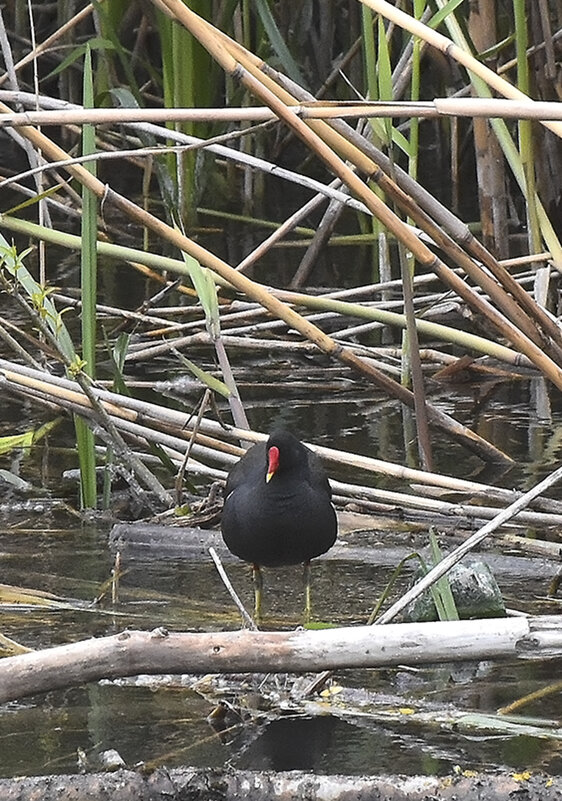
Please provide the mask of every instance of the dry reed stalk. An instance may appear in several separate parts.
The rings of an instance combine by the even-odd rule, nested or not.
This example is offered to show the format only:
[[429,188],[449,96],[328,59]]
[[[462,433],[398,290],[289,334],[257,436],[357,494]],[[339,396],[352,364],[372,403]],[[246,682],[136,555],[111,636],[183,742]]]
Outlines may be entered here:
[[451,116],[469,116],[475,118],[496,118],[520,120],[533,120],[537,121],[546,120],[558,121],[562,120],[562,109],[559,102],[534,100],[525,96],[525,100],[511,100],[499,98],[459,98],[455,97],[435,98],[432,102],[436,110],[440,114]]
[[[217,58],[222,57],[223,45],[231,56],[232,62],[225,58],[222,67],[232,72],[238,69],[243,83],[271,106],[282,119],[322,158],[328,161],[330,167],[370,209],[375,216],[401,240],[421,264],[435,271],[476,310],[488,318],[496,328],[539,366],[541,362],[555,385],[559,386],[562,373],[557,363],[562,361],[562,351],[551,342],[549,338],[562,347],[562,334],[554,323],[526,293],[506,276],[493,257],[475,240],[471,245],[497,278],[501,274],[501,283],[509,283],[509,292],[517,298],[524,311],[468,257],[457,244],[444,234],[392,180],[382,172],[378,165],[329,125],[321,121],[310,121],[307,126],[330,147],[323,147],[306,135],[302,121],[295,117],[294,107],[299,101],[275,80],[277,76],[262,61],[191,12],[182,11],[178,6],[178,0],[163,0],[187,26],[192,25],[210,48],[217,37],[221,43],[217,50]],[[352,163],[362,172],[378,182],[386,193],[391,195],[432,239],[437,238],[439,246],[451,254],[476,281],[485,283],[486,290],[514,323],[510,324],[499,312],[472,292],[447,266],[412,236],[403,223],[341,162],[334,161],[335,156],[330,148]],[[539,320],[544,334],[537,327],[533,320]],[[552,354],[553,359],[544,356],[543,349]],[[389,172],[395,167],[389,164]]]
[[298,267],[293,276],[289,285],[289,290],[295,290],[301,288],[306,281],[308,280],[321,251],[328,242],[345,207],[339,201],[331,200],[318,225],[314,235],[301,259]]
[[[517,119],[562,121],[562,111],[559,102],[526,100],[522,101],[482,98],[466,98],[446,97],[420,102],[368,101],[349,104],[336,102],[322,103],[312,99],[294,103],[293,112],[304,121],[322,120],[326,122],[358,118],[362,119],[408,117],[424,118],[455,117]],[[275,113],[267,106],[215,108],[98,108],[81,110],[80,105],[59,101],[61,108],[7,113],[0,121],[0,128],[9,127],[15,128],[27,125],[40,126],[70,126],[113,124],[180,122],[252,122],[257,123],[272,122],[278,119]],[[26,99],[26,93],[8,90],[2,92],[3,99],[9,102]],[[213,137],[212,142],[240,136],[241,132],[234,132],[220,137]]]
[[[96,422],[93,410],[87,399],[79,393],[59,388],[55,389],[39,381],[29,379],[16,384],[10,381],[9,375],[5,375],[4,387],[17,395],[29,398],[51,408],[55,404],[58,410],[79,415],[94,426]],[[188,443],[184,437],[171,435],[131,420],[134,415],[123,413],[117,407],[103,403],[114,427],[137,444],[145,445],[150,442],[159,445],[179,468],[183,464]],[[224,480],[227,472],[219,470],[190,457],[188,464],[190,472],[216,480]],[[112,447],[114,441],[98,428],[99,435]],[[197,449],[208,457],[209,453],[205,448]],[[235,463],[234,457],[229,464]],[[225,453],[224,460],[229,459]],[[141,455],[141,459],[146,459]]]
[[[453,503],[401,492],[382,490],[367,486],[332,480],[331,484],[337,502],[345,504],[350,502],[382,505],[444,517],[458,525],[477,520],[491,520],[501,512],[501,508],[486,506]],[[156,418],[152,417],[151,425],[135,421],[144,419],[114,404],[102,401],[114,425],[120,432],[138,443],[153,443],[163,448],[170,459],[179,467],[185,463],[185,459],[194,431],[181,429],[171,433],[172,429],[166,424],[155,425]],[[3,370],[3,375],[11,390],[50,404],[55,398],[56,406],[73,414],[78,414],[91,421],[95,420],[94,414],[87,398],[80,393],[33,379],[23,379],[14,386],[14,376],[8,371]],[[197,456],[217,462],[229,469],[237,460],[244,450],[196,432],[191,451]],[[518,514],[518,524],[525,526],[553,527],[562,525],[562,513],[531,511]],[[190,454],[187,464],[189,473],[223,481],[226,477],[226,471],[214,468],[194,457]],[[479,494],[489,500],[491,494],[483,488]]]
[[[456,61],[481,79],[491,88],[497,91],[506,98],[532,104],[533,100],[469,53],[456,45],[452,40],[421,22],[385,0],[359,0],[364,4],[405,30],[418,37]],[[562,123],[555,121],[543,120],[538,121],[558,136],[562,138]]]
[[[457,493],[466,493],[473,497],[505,503],[510,503],[522,495],[518,492],[462,479],[409,468],[381,460],[307,443],[314,450],[326,461],[342,466],[376,473],[409,482],[415,482]],[[106,390],[93,387],[92,391],[103,404],[109,404],[110,413],[121,421],[135,425],[145,423],[147,428],[154,430],[159,427],[185,443],[189,438],[193,429],[192,415]],[[66,403],[74,403],[77,410],[88,411],[88,402],[74,381],[0,359],[0,371],[6,386],[26,391],[35,390],[56,401],[63,398]],[[213,458],[224,458],[216,453],[228,454],[230,465],[244,450],[227,440],[244,438],[253,442],[267,439],[267,435],[232,427],[227,430],[215,421],[202,419],[196,440],[201,446],[209,449],[206,455],[213,454]],[[562,503],[551,499],[539,499],[538,504],[547,512],[562,513]]]
[[[96,311],[97,315],[102,316],[124,318],[122,319],[150,325],[170,326],[169,320],[152,315],[109,306],[102,304],[96,304]],[[53,299],[64,304],[65,306],[80,309],[82,306],[82,301],[78,298],[74,298],[55,291],[51,296]]]
[[[501,512],[502,508],[464,503],[453,503],[390,490],[382,490],[365,486],[332,480],[330,483],[335,494],[335,502],[348,503],[352,499],[353,504],[361,507],[361,503],[365,500],[384,505],[390,505],[400,509],[404,509],[442,516],[448,519],[451,525],[460,525],[462,521],[478,521],[492,520]],[[562,513],[532,512],[520,512],[517,517],[518,525],[523,526],[559,527],[562,523]]]
[[[336,342],[315,326],[308,322],[264,288],[234,270],[225,262],[178,231],[139,207],[134,203],[105,185],[80,165],[69,165],[66,169],[101,200],[104,207],[112,203],[128,216],[189,254],[231,283],[235,288],[256,300],[274,315],[280,318],[306,338],[315,343],[320,350],[354,369],[374,382],[386,392],[412,408],[415,400],[411,392]],[[466,447],[474,451],[487,461],[502,462],[510,461],[509,457],[491,444],[435,407],[428,407],[428,413],[432,423],[464,443]],[[20,133],[49,158],[63,161],[68,155],[43,134],[28,126],[20,128]],[[9,112],[8,108],[0,102],[0,112]]]

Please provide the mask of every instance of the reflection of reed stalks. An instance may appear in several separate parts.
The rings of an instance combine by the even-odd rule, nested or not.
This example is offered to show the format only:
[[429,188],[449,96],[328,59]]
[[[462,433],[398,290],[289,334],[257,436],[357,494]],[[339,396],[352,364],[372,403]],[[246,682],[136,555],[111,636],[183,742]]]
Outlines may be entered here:
[[[160,259],[149,252],[171,244],[208,270],[219,287],[213,335],[222,370],[220,392],[236,400],[238,391],[229,372],[226,349],[242,346],[294,348],[307,341],[415,412],[419,462],[430,470],[432,465],[431,431],[442,430],[488,461],[507,462],[510,456],[436,407],[426,397],[427,354],[417,337],[438,338],[471,355],[477,352],[537,371],[562,390],[562,335],[556,318],[546,308],[551,280],[562,267],[562,250],[548,212],[560,200],[549,191],[560,171],[553,144],[562,131],[562,123],[548,105],[534,103],[530,98],[555,99],[556,42],[547,16],[514,2],[512,18],[495,19],[487,3],[453,6],[438,0],[436,14],[423,2],[414,3],[415,18],[384,0],[362,0],[343,30],[340,17],[344,4],[335,3],[321,25],[296,26],[281,5],[237,3],[227,20],[202,0],[187,6],[179,0],[160,0],[151,4],[130,4],[126,10],[103,1],[96,9],[98,37],[58,54],[54,47],[94,31],[88,8],[36,46],[34,53],[17,52],[0,84],[10,82],[11,92],[0,93],[6,122],[16,100],[50,113],[11,120],[5,129],[83,185],[83,239],[26,222],[16,209],[1,219],[6,228],[83,252],[82,310],[85,321],[79,353],[93,373],[98,315],[104,312],[95,299],[96,203],[103,226],[97,249],[131,261],[153,279],[169,268],[185,277],[190,272],[182,262]],[[266,259],[294,233],[291,254],[306,249],[287,284],[300,289],[330,245],[340,240],[340,228],[366,233],[376,282],[362,287],[357,271],[348,267],[344,283],[357,288],[357,298],[271,289],[255,280]],[[122,364],[206,343],[201,324],[210,307],[195,282],[200,304],[173,325],[153,309],[139,311],[134,323],[148,332],[142,351],[123,356]],[[281,225],[269,218],[257,220],[258,174],[276,194],[279,179],[310,188],[314,194]],[[202,245],[197,226],[208,217],[237,229],[237,244],[262,226],[274,229],[251,253],[237,253],[231,263]],[[40,198],[54,218],[81,211],[75,190],[54,171],[40,165]],[[428,126],[441,137],[442,150],[432,157],[455,211],[479,213],[480,238],[422,185],[429,175]],[[73,140],[76,122],[84,124],[84,153],[98,158],[99,180],[92,167],[70,159],[70,146],[62,147],[36,125],[61,125],[64,143]],[[85,71],[83,107],[116,103],[121,108],[84,110],[75,104],[72,126],[58,103],[83,91],[73,78],[87,51],[95,62],[90,82]],[[400,365],[372,349],[373,338],[392,327],[404,329]],[[122,226],[115,212],[142,228],[146,253],[100,241],[108,235],[120,239]],[[477,327],[469,334],[425,317],[448,300]],[[508,250],[543,260],[534,274],[513,274],[504,264]],[[462,113],[452,95],[472,91],[473,129],[446,115]],[[83,482],[86,505],[95,505],[93,442],[89,443]],[[474,141],[476,183],[472,174],[469,191],[463,147],[456,135]],[[37,57],[37,95],[14,92]],[[127,187],[122,189],[105,154],[127,158]],[[239,318],[231,303],[232,291],[258,305],[244,311],[259,318]],[[331,201],[315,232],[296,227],[321,208],[327,197]],[[8,15],[4,36],[6,53],[22,32]],[[166,128],[146,120],[155,107],[171,108]],[[508,241],[511,220],[528,232],[525,244]],[[212,379],[189,360],[182,363],[213,390]],[[539,87],[531,85],[529,62],[543,65]],[[521,104],[516,110],[492,98],[492,91]],[[143,197],[133,203],[128,189],[137,180]],[[150,337],[164,333],[170,344],[149,345]],[[292,171],[276,164],[301,159],[307,157]],[[436,63],[437,54],[444,54],[439,72],[421,66]],[[358,96],[395,106],[361,105]],[[543,164],[550,163],[549,188],[545,193]],[[53,24],[46,11],[38,11],[42,25]],[[11,189],[30,194],[9,175]],[[370,121],[354,128],[350,120],[362,116]],[[300,343],[284,333],[288,327],[299,334]],[[437,359],[442,367],[452,356],[443,352]],[[379,274],[377,265],[387,259],[387,273]],[[60,97],[48,96],[56,79]],[[468,359],[462,369],[481,370]],[[305,173],[314,160],[314,180]]]

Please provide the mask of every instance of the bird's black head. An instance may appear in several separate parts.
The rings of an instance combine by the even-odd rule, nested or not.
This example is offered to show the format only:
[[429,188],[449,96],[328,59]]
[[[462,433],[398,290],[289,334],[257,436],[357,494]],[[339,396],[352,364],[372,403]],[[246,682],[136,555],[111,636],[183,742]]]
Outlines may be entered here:
[[291,471],[306,470],[308,465],[308,450],[300,441],[289,432],[283,429],[278,429],[271,433],[266,444],[267,474],[266,481],[270,481],[274,474],[281,475]]

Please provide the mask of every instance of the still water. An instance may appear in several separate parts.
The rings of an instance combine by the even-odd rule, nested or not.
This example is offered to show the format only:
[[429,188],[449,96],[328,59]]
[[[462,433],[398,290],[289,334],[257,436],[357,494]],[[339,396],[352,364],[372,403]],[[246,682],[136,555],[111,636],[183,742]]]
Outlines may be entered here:
[[[343,672],[334,680],[342,688],[332,714],[317,718],[289,705],[281,718],[273,713],[274,701],[288,701],[293,677],[204,681],[192,676],[163,682],[106,682],[33,697],[0,708],[0,776],[78,772],[78,752],[84,752],[88,765],[95,770],[101,753],[115,748],[127,765],[210,766],[364,774],[374,773],[448,774],[458,765],[475,771],[501,766],[542,769],[556,774],[561,767],[557,740],[539,734],[510,735],[420,722],[413,716],[383,718],[385,711],[403,708],[491,713],[525,693],[547,686],[559,677],[560,662],[537,664],[480,664],[431,668]],[[7,488],[0,511],[0,559],[2,583],[52,592],[69,601],[69,608],[53,611],[5,604],[0,607],[0,632],[29,647],[38,648],[118,632],[126,627],[148,629],[162,625],[172,630],[208,630],[239,627],[239,619],[208,555],[188,560],[170,551],[132,546],[124,551],[119,602],[113,608],[107,600],[92,606],[111,574],[115,548],[110,544],[111,521],[82,522],[50,498],[21,507],[17,494]],[[348,625],[364,622],[401,556],[426,545],[425,527],[394,524],[390,518],[380,530],[344,534],[345,545],[317,562],[313,569],[314,619]],[[315,441],[398,461],[404,460],[401,417],[395,405],[371,398],[365,389],[346,398],[290,396],[281,404],[262,395],[248,407],[253,426],[264,430],[281,421]],[[550,419],[541,419],[532,405],[532,383],[500,384],[483,404],[467,397],[441,396],[439,404],[490,436],[517,459],[516,467],[497,483],[528,488],[559,462],[562,411],[553,397]],[[508,605],[524,611],[558,613],[558,601],[544,598],[558,565],[503,553],[496,547],[486,553]],[[30,454],[4,457],[2,465],[39,484],[40,475],[53,496],[75,504],[75,487],[61,489],[61,473],[73,460],[64,447],[65,422],[54,440]],[[266,571],[264,627],[283,628],[298,626],[303,601],[300,569]],[[437,440],[436,447],[440,468],[458,476],[479,475],[479,460],[467,455],[461,464],[455,446]],[[245,603],[251,608],[252,588],[247,566],[226,558],[228,573]],[[534,704],[523,712],[553,724],[562,717],[562,705],[556,694]],[[3,430],[12,432],[22,413],[20,404],[9,402],[4,405]],[[208,718],[220,702],[228,711],[220,729]],[[409,580],[405,574],[391,592],[394,598]],[[29,424],[42,416],[28,406]]]
[[[480,664],[431,668],[343,672],[334,679],[341,689],[319,717],[289,703],[293,677],[230,678],[203,682],[198,676],[159,682],[104,682],[34,697],[0,707],[0,777],[79,771],[79,760],[96,770],[101,753],[114,748],[128,766],[190,765],[363,774],[448,774],[455,769],[534,768],[560,772],[559,741],[549,736],[498,733],[416,720],[415,715],[395,716],[398,709],[491,713],[522,695],[558,680],[559,662],[539,664]],[[48,493],[22,494],[3,484],[0,506],[0,583],[53,593],[67,601],[67,608],[52,609],[0,603],[0,633],[30,648],[42,648],[132,628],[204,631],[239,627],[239,618],[206,550],[193,559],[169,550],[133,546],[124,550],[119,600],[114,607],[107,600],[107,586],[116,553],[110,537],[114,520],[84,521],[71,512],[77,503],[76,485],[64,482],[64,470],[75,467],[71,424],[64,420],[54,434],[30,452],[12,452],[0,457],[0,468],[10,470]],[[321,357],[296,359],[270,354],[268,360],[231,356],[251,426],[263,432],[280,425],[313,442],[406,464],[410,455],[409,431],[397,406],[366,382]],[[540,378],[508,380],[504,377],[454,386],[427,382],[431,401],[511,455],[516,462],[508,474],[484,468],[479,459],[437,433],[433,438],[436,471],[526,490],[559,464],[562,453],[562,403],[558,392],[548,395]],[[312,566],[313,613],[316,620],[345,625],[364,623],[401,558],[427,546],[427,523],[411,526],[390,516],[368,532],[342,531],[342,545]],[[558,565],[491,548],[485,553],[508,605],[524,611],[558,613],[558,601],[544,599]],[[300,569],[265,572],[265,628],[290,628],[299,624],[303,601]],[[2,398],[0,436],[24,431],[54,417],[26,399]],[[132,297],[130,275],[120,278],[115,267],[101,272],[102,290],[113,303],[137,307],[144,297]],[[225,559],[230,578],[248,608],[252,607],[250,570],[238,561]],[[549,721],[562,718],[562,704],[555,694],[525,709],[525,713]],[[167,363],[129,367],[131,380],[150,381],[171,373]],[[391,479],[345,473],[336,477],[403,491],[410,489]],[[72,285],[77,262],[61,254],[59,284]],[[228,711],[220,728],[209,717],[220,703]],[[172,402],[191,409],[201,390]],[[390,594],[395,598],[409,581],[408,567]],[[197,354],[197,362],[206,369],[214,365],[208,353]],[[340,274],[331,276],[334,286],[346,283],[343,266]],[[442,537],[442,547],[458,542],[450,531]],[[275,714],[281,702],[285,714]]]

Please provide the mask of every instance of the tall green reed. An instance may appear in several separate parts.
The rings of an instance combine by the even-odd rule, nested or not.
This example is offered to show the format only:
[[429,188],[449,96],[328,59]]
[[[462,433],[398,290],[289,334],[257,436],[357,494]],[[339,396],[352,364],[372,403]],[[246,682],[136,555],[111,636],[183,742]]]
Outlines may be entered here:
[[[540,252],[541,238],[537,200],[534,161],[534,152],[532,132],[532,122],[528,120],[520,120],[518,124],[519,140],[519,152],[526,190],[525,195],[528,231],[529,235],[529,247],[531,253]],[[530,96],[530,79],[527,53],[528,41],[525,0],[513,0],[515,31],[515,41],[517,64],[517,80],[518,88]]]
[[[525,199],[528,191],[527,181],[520,155],[509,128],[504,120],[492,117],[490,124],[496,135],[505,158]],[[531,201],[536,209],[536,215],[541,234],[554,259],[558,264],[562,264],[562,245],[541,201],[535,192]],[[451,13],[444,18],[450,38],[461,48],[469,52],[471,48],[465,33],[464,18],[457,19],[456,13]],[[484,80],[473,72],[468,71],[469,78],[478,96],[486,98],[492,97],[492,92]],[[435,0],[438,7],[443,11],[449,4],[442,0]]]
[[[161,47],[162,88],[165,107],[203,107],[211,105],[216,89],[214,78],[217,71],[208,54],[186,29],[174,23],[162,12],[156,11]],[[185,226],[189,228],[195,226],[198,199],[205,180],[202,157],[197,152],[189,152],[169,155],[165,161],[176,190],[175,208]],[[189,135],[205,135],[206,129],[203,124],[187,123],[168,123],[168,127]],[[191,4],[192,10],[205,17],[209,14],[209,6],[205,0],[195,0]]]
[[[94,379],[96,371],[96,329],[97,277],[97,198],[87,187],[82,186],[81,251],[81,286],[82,308],[81,322],[82,352],[85,372]],[[81,503],[84,508],[94,508],[97,503],[95,443],[93,433],[83,419],[75,415],[74,419],[80,469]],[[92,108],[94,103],[92,60],[91,49],[87,48],[84,63],[83,103],[86,108]],[[82,129],[82,155],[90,155],[96,151],[95,128],[91,125],[84,125]],[[85,164],[87,170],[96,175],[96,161],[90,161]]]

